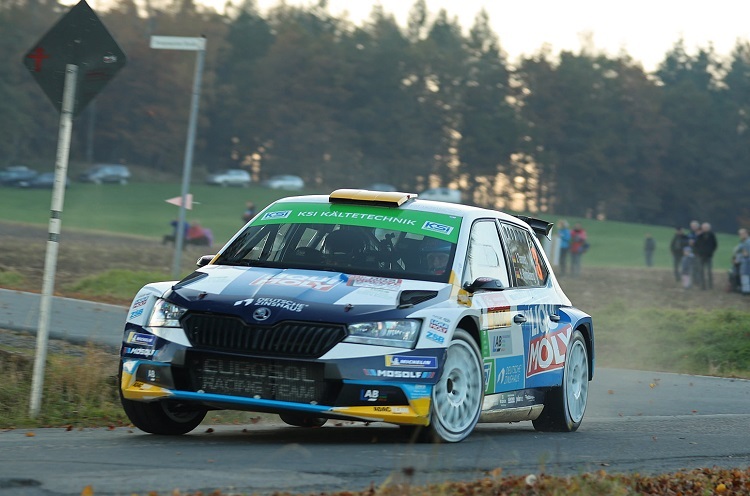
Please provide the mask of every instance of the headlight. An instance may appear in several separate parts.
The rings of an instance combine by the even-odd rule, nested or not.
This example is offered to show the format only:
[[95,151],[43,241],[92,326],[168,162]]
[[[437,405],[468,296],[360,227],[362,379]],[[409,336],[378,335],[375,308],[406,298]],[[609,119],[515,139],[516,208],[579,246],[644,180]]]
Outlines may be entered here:
[[349,325],[348,328],[349,335],[344,342],[411,348],[415,345],[418,337],[421,324],[420,320],[395,320],[391,321],[368,322]]
[[148,326],[153,327],[181,327],[179,321],[179,320],[186,311],[186,309],[171,303],[163,299],[158,299],[154,306],[148,321]]

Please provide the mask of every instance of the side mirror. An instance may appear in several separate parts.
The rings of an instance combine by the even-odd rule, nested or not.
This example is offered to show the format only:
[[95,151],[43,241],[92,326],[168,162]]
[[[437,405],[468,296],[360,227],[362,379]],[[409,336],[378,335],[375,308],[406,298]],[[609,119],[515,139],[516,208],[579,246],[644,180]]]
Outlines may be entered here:
[[488,277],[477,277],[472,283],[468,283],[463,286],[463,289],[472,293],[479,290],[490,291],[499,291],[505,289],[501,281],[497,279]]
[[214,255],[205,255],[201,257],[196,261],[196,265],[198,268],[203,267],[209,264],[209,262],[216,256]]

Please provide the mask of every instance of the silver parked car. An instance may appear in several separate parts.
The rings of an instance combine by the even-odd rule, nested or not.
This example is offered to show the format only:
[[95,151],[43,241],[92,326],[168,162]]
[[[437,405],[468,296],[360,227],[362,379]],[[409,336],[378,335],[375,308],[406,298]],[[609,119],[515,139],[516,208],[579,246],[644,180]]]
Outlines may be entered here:
[[262,185],[268,188],[275,189],[295,191],[298,191],[304,188],[304,182],[301,177],[294,175],[275,175],[262,182]]
[[206,183],[225,187],[228,186],[236,186],[247,187],[252,181],[252,177],[248,171],[241,169],[228,169],[207,176]]
[[117,164],[99,164],[91,167],[78,176],[78,180],[82,182],[87,182],[97,184],[110,183],[114,183],[123,185],[127,184],[131,176],[128,166]]

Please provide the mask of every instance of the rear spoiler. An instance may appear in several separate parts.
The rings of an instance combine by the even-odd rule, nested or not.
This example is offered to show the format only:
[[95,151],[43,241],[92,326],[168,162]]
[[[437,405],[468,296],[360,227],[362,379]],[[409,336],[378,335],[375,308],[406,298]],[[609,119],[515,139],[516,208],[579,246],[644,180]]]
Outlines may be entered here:
[[516,215],[517,218],[527,223],[537,235],[542,235],[550,239],[549,234],[554,224],[540,219],[535,218],[522,215]]

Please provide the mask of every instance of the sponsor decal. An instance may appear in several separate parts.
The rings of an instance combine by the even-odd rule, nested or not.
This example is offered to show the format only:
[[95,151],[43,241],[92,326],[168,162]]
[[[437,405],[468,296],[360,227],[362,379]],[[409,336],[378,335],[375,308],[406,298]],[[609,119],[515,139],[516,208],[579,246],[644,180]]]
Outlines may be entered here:
[[385,367],[414,367],[432,369],[437,369],[437,358],[435,357],[409,356],[395,355],[385,355]]
[[451,320],[436,316],[430,319],[429,324],[429,328],[434,331],[446,334],[448,333],[450,321]]
[[534,375],[562,368],[564,366],[567,348],[572,332],[572,328],[569,324],[554,332],[543,334],[530,341],[528,352],[528,366],[526,370],[526,377],[530,377]]
[[366,376],[375,377],[401,378],[416,379],[427,379],[435,377],[435,372],[410,371],[394,370],[370,369],[363,369],[363,371]]
[[405,384],[400,386],[407,394],[410,399],[417,399],[426,398],[430,397],[431,393],[431,387],[423,384]]
[[431,221],[427,221],[422,225],[422,229],[425,230],[439,233],[445,235],[450,235],[454,227],[443,224],[436,222]]
[[523,376],[523,364],[520,363],[502,366],[502,361],[497,360],[495,364],[495,368],[498,372],[495,379],[495,391],[505,391],[518,388],[523,386],[524,377]]
[[337,285],[341,283],[340,277],[317,276],[297,274],[283,274],[261,276],[250,283],[251,286],[262,285],[273,285],[311,289],[321,291],[329,291]]
[[131,307],[131,310],[135,310],[143,306],[148,302],[149,296],[147,295],[134,300],[134,301]]
[[372,409],[376,412],[391,412],[391,407],[387,406],[376,406]]
[[247,306],[253,304],[267,307],[280,308],[291,311],[300,312],[305,308],[309,306],[308,304],[298,303],[294,301],[280,298],[264,298],[255,299],[251,298],[238,301],[234,303],[234,307],[240,305]]
[[445,336],[442,335],[430,330],[428,330],[426,334],[426,338],[440,344],[444,344],[445,340]]
[[358,275],[351,275],[346,282],[347,286],[368,288],[391,289],[395,290],[399,288],[402,283],[401,279],[366,276]]
[[149,334],[144,334],[131,331],[126,338],[126,342],[130,344],[137,344],[149,346],[153,346],[156,340],[156,336]]
[[125,347],[124,354],[129,356],[133,356],[152,357],[156,352],[155,350],[147,348],[135,347]]
[[142,315],[144,310],[145,309],[141,308],[132,312],[131,312],[128,318],[130,320],[134,319]]
[[510,307],[509,303],[506,297],[505,293],[483,293],[476,296],[475,300],[479,306],[486,308],[486,311],[490,312],[509,311]]
[[266,307],[261,307],[256,309],[253,313],[253,318],[258,321],[264,321],[268,319],[270,317],[271,313],[270,309]]
[[484,372],[484,377],[485,393],[492,393],[495,391],[492,389],[488,389],[489,383],[490,385],[490,380],[493,376],[492,369],[493,363],[492,361],[484,360],[483,364]]
[[494,357],[502,357],[514,354],[512,338],[510,330],[503,330],[499,331],[488,331],[489,356]]
[[261,220],[271,220],[286,219],[291,215],[292,211],[290,210],[284,210],[286,211],[281,211],[267,212],[262,216]]
[[380,389],[360,389],[360,400],[363,401],[372,402],[383,401],[387,401],[387,394],[381,393]]

